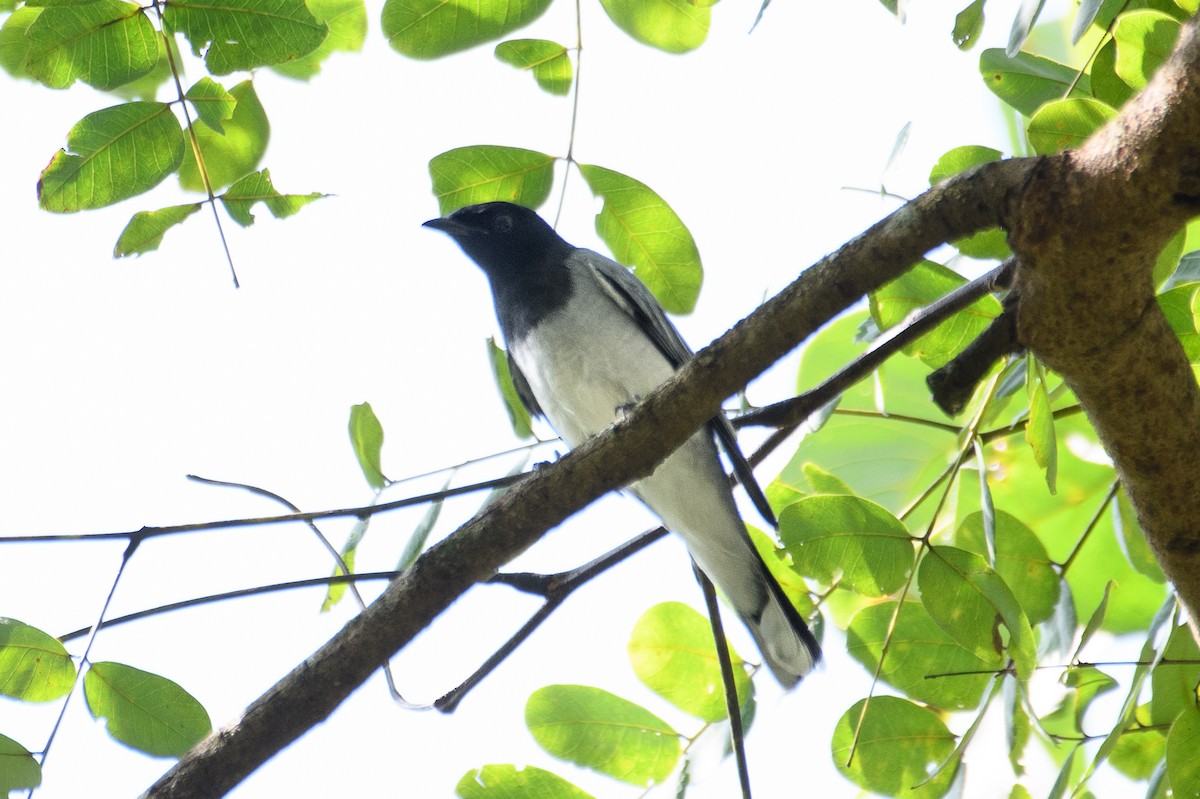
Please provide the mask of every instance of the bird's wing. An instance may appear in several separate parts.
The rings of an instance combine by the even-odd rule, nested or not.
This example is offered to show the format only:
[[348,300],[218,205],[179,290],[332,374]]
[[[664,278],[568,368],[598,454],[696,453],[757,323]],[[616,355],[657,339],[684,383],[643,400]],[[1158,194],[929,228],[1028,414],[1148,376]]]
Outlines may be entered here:
[[508,367],[513,384],[517,394],[522,403],[533,417],[545,416],[529,385],[528,381],[521,371],[510,350],[507,354]]
[[[610,298],[637,322],[675,369],[680,368],[693,354],[648,288],[626,268],[614,261],[591,251],[579,251],[597,282]],[[734,429],[722,413],[711,421],[710,426],[728,457],[735,474],[763,519],[773,527],[777,527],[777,520],[753,473],[752,468],[738,446]]]

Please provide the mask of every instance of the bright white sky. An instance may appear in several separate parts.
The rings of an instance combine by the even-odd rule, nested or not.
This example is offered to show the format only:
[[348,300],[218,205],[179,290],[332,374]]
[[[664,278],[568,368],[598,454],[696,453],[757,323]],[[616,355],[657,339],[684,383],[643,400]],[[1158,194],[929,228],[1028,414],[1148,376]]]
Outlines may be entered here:
[[[0,78],[0,95],[10,117],[0,150],[0,189],[8,255],[0,279],[0,369],[6,388],[0,428],[4,533],[93,532],[276,513],[280,508],[244,493],[189,483],[186,473],[262,485],[307,509],[353,506],[370,500],[344,432],[350,405],[370,400],[386,428],[384,468],[395,479],[515,446],[488,372],[483,341],[496,330],[485,279],[448,240],[419,226],[437,213],[425,165],[450,147],[490,142],[566,154],[571,102],[540,93],[531,78],[493,59],[490,45],[439,62],[410,62],[389,49],[378,31],[376,2],[365,53],[336,56],[310,86],[262,74],[256,84],[275,133],[265,161],[280,191],[335,193],[282,223],[260,210],[253,229],[226,228],[243,287],[233,290],[208,210],[171,233],[158,253],[115,263],[108,254],[131,213],[179,202],[173,185],[111,209],[62,218],[36,209],[35,180],[76,119],[112,101],[82,86],[61,93]],[[576,156],[641,179],[670,202],[696,236],[707,273],[697,312],[678,324],[698,349],[813,262],[893,208],[892,202],[842,187],[878,188],[898,130],[912,121],[909,144],[885,185],[908,197],[920,191],[937,156],[960,143],[1012,149],[997,107],[976,73],[979,49],[1004,44],[1017,2],[992,0],[983,44],[963,54],[949,40],[954,15],[964,3],[913,2],[903,28],[873,0],[774,4],[751,35],[758,0],[718,4],[709,44],[687,57],[671,57],[636,44],[615,29],[595,1],[583,4],[584,61]],[[551,682],[595,684],[633,698],[681,726],[690,723],[639,687],[623,652],[629,631],[644,607],[669,598],[701,606],[683,548],[672,538],[584,589],[452,717],[398,710],[377,677],[333,717],[242,784],[235,796],[449,796],[462,773],[489,762],[531,763],[557,771],[600,796],[635,796],[637,791],[553,761],[535,746],[523,725],[523,705],[531,690]],[[318,616],[321,592],[312,590],[193,609],[103,633],[92,658],[117,660],[169,676],[196,694],[220,726],[336,631],[352,608]],[[113,615],[188,597],[329,572],[328,558],[305,527],[196,534],[151,542],[138,551],[116,593]],[[761,711],[748,745],[758,796],[791,795],[798,783],[811,795],[856,795],[833,769],[827,744],[834,721],[865,692],[866,678],[831,634],[826,666],[789,695],[761,679]],[[114,576],[122,544],[4,545],[0,612],[57,634],[91,623]],[[412,700],[432,700],[468,674],[535,606],[495,587],[474,592],[395,662],[401,685]],[[134,796],[169,766],[112,743],[76,697],[51,752],[40,799]],[[636,501],[609,497],[551,534],[517,565],[527,570],[558,570],[581,562],[654,523]],[[387,569],[422,512],[377,517],[360,557],[360,569]],[[42,746],[57,709],[2,700],[0,730],[33,750]],[[569,241],[594,248],[594,202],[575,173],[560,229]],[[574,4],[561,0],[521,35],[574,43]],[[763,404],[791,392],[795,358],[750,392]],[[735,775],[729,764],[701,778],[696,796],[731,795]],[[468,516],[481,496],[447,506],[437,536]],[[459,483],[501,474],[515,462],[511,456],[462,475]],[[997,795],[975,765],[969,796]],[[439,477],[394,490],[392,498],[440,487]],[[339,544],[349,524],[322,525]],[[733,634],[749,657],[754,650],[740,627]]]

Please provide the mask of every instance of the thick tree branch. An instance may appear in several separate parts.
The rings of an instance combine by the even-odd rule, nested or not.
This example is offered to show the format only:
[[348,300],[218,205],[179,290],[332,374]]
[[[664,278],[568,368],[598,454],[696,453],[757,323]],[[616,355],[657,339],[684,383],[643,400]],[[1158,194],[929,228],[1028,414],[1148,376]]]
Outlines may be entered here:
[[1164,570],[1195,620],[1200,612],[1200,492],[1195,491],[1195,469],[1200,452],[1200,390],[1182,347],[1156,302],[1151,277],[1156,256],[1171,235],[1200,210],[1200,33],[1195,20],[1185,25],[1173,55],[1144,90],[1113,121],[1080,148],[1043,161],[1028,185],[1010,229],[1010,245],[1019,258],[1017,331],[1019,340],[1066,380],[1095,427],[1138,514],[1139,521]]
[[207,738],[148,790],[145,797],[213,797],[223,795],[260,765],[327,716],[384,661],[410,641],[459,596],[534,543],[541,534],[599,496],[650,473],[657,463],[718,412],[722,402],[868,291],[896,277],[935,246],[1006,221],[1036,161],[1016,160],[985,165],[931,189],[806,271],[794,283],[702,352],[608,432],[595,438],[552,465],[535,472],[446,539],[429,550],[375,602],[296,669],[248,707],[242,718]]

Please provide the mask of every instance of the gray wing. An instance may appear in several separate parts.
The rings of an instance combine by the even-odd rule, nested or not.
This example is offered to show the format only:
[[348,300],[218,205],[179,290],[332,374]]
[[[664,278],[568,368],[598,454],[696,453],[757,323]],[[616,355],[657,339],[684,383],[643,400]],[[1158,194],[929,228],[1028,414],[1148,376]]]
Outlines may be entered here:
[[[648,288],[626,268],[614,261],[591,251],[579,250],[585,262],[605,292],[639,324],[675,369],[680,368],[693,354]],[[777,527],[777,520],[736,440],[736,433],[723,413],[712,420],[709,425],[729,458],[735,474],[763,519],[773,527]]]

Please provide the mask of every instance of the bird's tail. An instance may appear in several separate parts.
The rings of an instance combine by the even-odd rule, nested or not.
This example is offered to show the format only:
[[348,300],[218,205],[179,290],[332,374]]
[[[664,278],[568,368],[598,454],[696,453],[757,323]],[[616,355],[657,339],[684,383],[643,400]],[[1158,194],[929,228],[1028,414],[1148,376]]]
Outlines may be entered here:
[[756,617],[745,617],[744,621],[755,639],[768,666],[782,685],[789,690],[812,670],[821,657],[820,646],[812,632],[764,564],[760,561],[764,580],[768,588],[767,600]]

